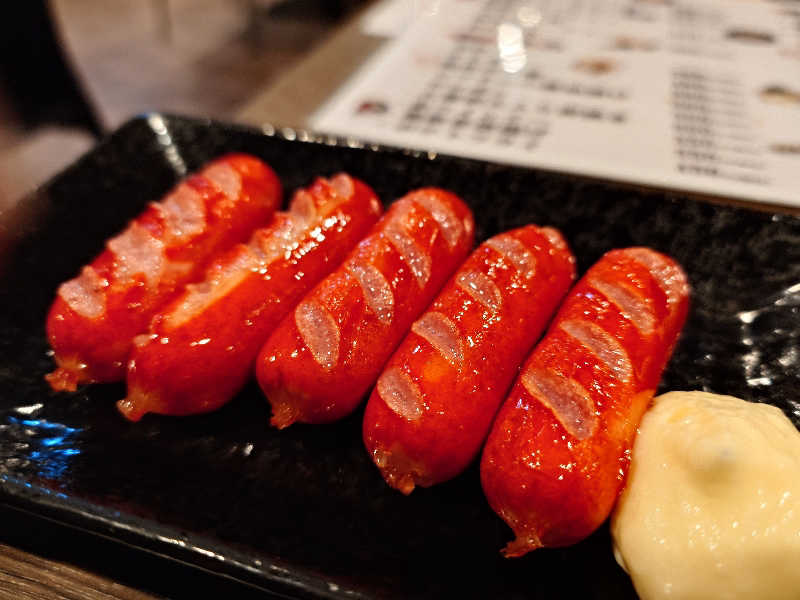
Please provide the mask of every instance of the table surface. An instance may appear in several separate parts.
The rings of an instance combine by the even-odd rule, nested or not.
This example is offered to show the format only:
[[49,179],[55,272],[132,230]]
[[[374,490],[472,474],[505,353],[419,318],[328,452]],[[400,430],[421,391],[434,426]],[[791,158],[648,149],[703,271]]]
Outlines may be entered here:
[[117,583],[110,579],[73,566],[67,563],[44,558],[5,544],[0,544],[0,598],[5,599],[24,600],[62,598],[95,600],[115,598],[129,600],[147,600],[157,597]]
[[301,62],[271,85],[256,94],[236,115],[236,120],[242,123],[261,127],[268,124],[307,130],[309,116],[372,54],[387,40],[362,33],[360,22],[363,12],[357,14],[320,44]]

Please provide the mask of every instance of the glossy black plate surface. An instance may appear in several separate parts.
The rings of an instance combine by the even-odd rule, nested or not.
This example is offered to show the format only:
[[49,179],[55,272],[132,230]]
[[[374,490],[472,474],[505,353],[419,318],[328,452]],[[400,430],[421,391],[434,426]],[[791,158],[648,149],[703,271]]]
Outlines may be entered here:
[[661,390],[702,389],[775,404],[800,426],[800,244],[799,218],[709,204],[684,197],[557,174],[444,157],[298,141],[243,128],[190,119],[153,115],[129,122],[83,159],[26,200],[16,215],[6,215],[0,277],[0,502],[169,556],[274,591],[300,597],[373,598],[636,598],[628,579],[614,562],[606,527],[573,548],[539,551],[517,560],[503,560],[497,552],[511,533],[484,501],[475,466],[455,481],[405,497],[388,489],[362,449],[359,412],[341,423],[322,427],[295,426],[280,432],[268,428],[268,406],[253,384],[216,414],[180,419],[149,416],[134,425],[119,417],[113,403],[125,392],[121,384],[87,387],[74,394],[53,394],[41,377],[53,367],[44,333],[45,315],[58,284],[76,273],[147,202],[158,198],[183,174],[226,151],[248,151],[270,162],[289,191],[309,183],[313,176],[345,170],[371,184],[386,202],[417,186],[436,185],[456,191],[474,208],[479,239],[532,221],[562,229],[578,257],[581,273],[607,249],[646,244],[675,257],[685,267],[694,289],[693,306],[685,332],[663,380]]

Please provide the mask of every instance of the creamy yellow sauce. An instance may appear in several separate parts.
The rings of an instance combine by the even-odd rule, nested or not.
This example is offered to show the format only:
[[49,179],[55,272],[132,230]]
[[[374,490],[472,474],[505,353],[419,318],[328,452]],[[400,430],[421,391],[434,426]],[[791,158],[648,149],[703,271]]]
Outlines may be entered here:
[[630,575],[641,600],[668,599],[800,599],[800,433],[778,408],[730,397],[698,392],[673,392],[659,396],[640,424],[626,487],[611,519],[616,560]]

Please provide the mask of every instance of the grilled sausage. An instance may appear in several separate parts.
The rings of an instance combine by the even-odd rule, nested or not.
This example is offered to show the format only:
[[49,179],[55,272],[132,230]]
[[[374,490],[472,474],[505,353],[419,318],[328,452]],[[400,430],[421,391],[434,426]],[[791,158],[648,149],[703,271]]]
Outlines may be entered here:
[[122,232],[108,241],[105,250],[75,278],[62,284],[47,318],[47,333],[58,368],[46,377],[54,390],[75,390],[78,383],[116,381],[124,378],[125,366],[134,336],[145,331],[153,314],[182,289],[183,285],[200,277],[209,261],[217,254],[249,236],[253,230],[271,218],[281,199],[281,186],[275,173],[259,159],[242,154],[231,154],[215,160],[198,173],[181,182],[161,202],[153,203]]
[[338,265],[348,252],[366,234],[382,212],[381,203],[367,185],[342,173],[331,180],[320,179],[294,196],[288,213],[279,213],[271,226],[256,231],[248,244],[239,244],[211,265],[203,282],[191,285],[152,320],[148,334],[137,336],[128,369],[128,396],[118,403],[118,408],[128,419],[137,420],[145,413],[184,415],[211,411],[226,403],[242,386],[250,374],[254,360],[265,339],[280,320],[310,288]]
[[519,556],[538,547],[570,545],[589,535],[607,518],[624,482],[637,425],[656,389],[663,370],[673,350],[687,314],[689,289],[685,275],[674,261],[648,248],[631,248],[609,252],[591,268],[568,295],[543,340],[533,350],[493,425],[482,455],[481,480],[489,504],[513,529],[517,538],[504,549],[505,556]]
[[396,202],[341,266],[312,290],[281,323],[266,343],[257,361],[257,378],[273,409],[272,424],[282,429],[294,422],[321,423],[333,421],[351,413],[375,381],[383,366],[412,323],[467,254],[473,242],[474,224],[470,211],[456,195],[434,188],[414,191]]
[[363,426],[364,445],[389,485],[408,495],[416,485],[429,486],[449,479],[460,473],[478,453],[496,412],[523,360],[544,329],[574,279],[574,258],[560,234],[556,230],[529,225],[493,237],[482,244],[461,267],[424,314],[412,326],[410,332],[389,361],[368,401]]

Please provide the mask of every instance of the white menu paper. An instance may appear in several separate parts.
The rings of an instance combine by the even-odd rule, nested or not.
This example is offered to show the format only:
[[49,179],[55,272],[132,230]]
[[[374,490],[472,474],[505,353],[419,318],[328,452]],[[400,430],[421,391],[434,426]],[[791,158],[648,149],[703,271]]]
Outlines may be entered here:
[[316,131],[390,145],[748,199],[800,207],[800,3],[791,1],[721,0],[443,0],[426,4],[426,11],[389,42],[312,117],[311,125]]

